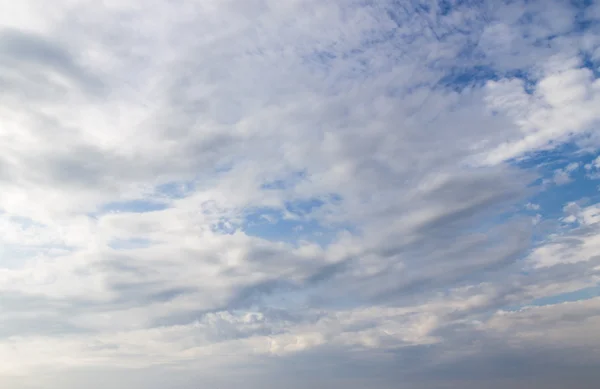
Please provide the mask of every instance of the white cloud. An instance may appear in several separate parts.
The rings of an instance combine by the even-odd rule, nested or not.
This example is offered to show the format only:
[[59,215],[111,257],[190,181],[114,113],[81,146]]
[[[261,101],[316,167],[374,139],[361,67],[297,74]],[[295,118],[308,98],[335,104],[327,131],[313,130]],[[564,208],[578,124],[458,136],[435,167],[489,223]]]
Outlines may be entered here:
[[[59,1],[47,10],[32,2],[0,2],[0,80],[3,90],[0,107],[0,308],[3,312],[0,341],[0,379],[11,389],[40,386],[40,382],[19,383],[10,377],[41,375],[50,389],[76,384],[80,373],[95,385],[100,370],[115,387],[168,387],[175,368],[179,377],[212,376],[262,387],[257,375],[273,378],[310,365],[303,357],[338,365],[325,375],[334,388],[351,368],[372,361],[387,367],[381,375],[381,388],[395,381],[392,360],[405,361],[422,352],[431,364],[405,363],[402,372],[412,376],[471,355],[490,356],[481,347],[519,338],[544,346],[540,332],[558,312],[575,310],[590,327],[597,320],[583,311],[596,301],[500,314],[497,310],[589,286],[598,281],[598,205],[566,207],[564,221],[574,223],[569,232],[547,236],[532,249],[532,237],[545,222],[544,210],[529,200],[537,173],[507,162],[589,135],[588,146],[597,147],[592,133],[598,122],[599,84],[595,74],[583,65],[578,51],[595,51],[597,39],[593,33],[572,34],[576,13],[561,2],[528,2],[502,6],[456,7],[444,17],[443,6],[413,8],[386,1],[374,5],[333,1],[276,1],[142,2],[136,0],[103,2]],[[553,330],[549,343],[584,347],[575,324],[561,323],[565,335]],[[269,227],[286,236],[284,243],[247,223],[252,217],[269,219]],[[481,87],[463,79],[483,68],[498,76]],[[574,162],[554,175],[556,184],[567,183],[581,164]],[[515,209],[541,211],[535,226]],[[532,312],[541,317],[539,328],[530,320]],[[516,69],[526,71],[529,78],[513,76]],[[317,198],[325,204],[308,209]]]
[[589,69],[581,68],[577,60],[552,59],[567,69],[554,66],[537,82],[535,92],[531,95],[524,91],[522,80],[505,80],[488,83],[488,102],[491,108],[505,113],[514,118],[515,122],[522,131],[522,135],[498,146],[486,158],[486,163],[498,163],[508,159],[521,157],[528,152],[538,150],[546,150],[554,148],[556,143],[565,143],[581,134],[589,131],[596,125],[599,118],[594,107],[598,105],[600,96],[600,84]]

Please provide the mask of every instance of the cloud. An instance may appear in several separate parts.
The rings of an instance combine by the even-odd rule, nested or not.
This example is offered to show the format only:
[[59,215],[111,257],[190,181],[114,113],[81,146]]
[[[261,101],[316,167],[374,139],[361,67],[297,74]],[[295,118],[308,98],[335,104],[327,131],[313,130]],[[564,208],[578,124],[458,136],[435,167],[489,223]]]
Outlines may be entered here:
[[143,3],[135,0],[103,3],[64,0],[45,11],[33,2],[0,2],[0,81],[2,88],[0,131],[0,306],[3,313],[0,338],[0,379],[10,389],[37,387],[62,388],[111,384],[115,387],[278,387],[397,387],[400,378],[406,388],[503,387],[592,387],[598,360],[592,328],[596,325],[598,299],[583,292],[596,289],[599,278],[597,188],[590,186],[597,169],[598,136],[597,4],[575,6],[561,1],[435,2],[246,1]]

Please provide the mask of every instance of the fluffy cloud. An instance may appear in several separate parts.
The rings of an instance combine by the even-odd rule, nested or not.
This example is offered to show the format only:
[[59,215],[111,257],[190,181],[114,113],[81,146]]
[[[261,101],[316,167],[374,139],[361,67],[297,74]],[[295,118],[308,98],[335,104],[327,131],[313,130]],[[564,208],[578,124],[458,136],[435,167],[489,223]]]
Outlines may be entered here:
[[[48,10],[33,2],[0,2],[0,72],[1,96],[0,143],[0,360],[0,379],[9,388],[90,386],[191,388],[200,385],[275,387],[339,386],[389,388],[402,376],[407,387],[478,387],[484,379],[492,387],[546,387],[558,383],[583,388],[595,381],[592,367],[600,361],[592,329],[597,323],[598,300],[583,295],[599,282],[597,188],[589,188],[597,169],[599,107],[597,4],[574,6],[561,2],[438,2],[242,1],[145,3],[133,1],[58,1]],[[501,374],[503,363],[513,369],[525,360],[540,380],[520,369],[511,377]]]

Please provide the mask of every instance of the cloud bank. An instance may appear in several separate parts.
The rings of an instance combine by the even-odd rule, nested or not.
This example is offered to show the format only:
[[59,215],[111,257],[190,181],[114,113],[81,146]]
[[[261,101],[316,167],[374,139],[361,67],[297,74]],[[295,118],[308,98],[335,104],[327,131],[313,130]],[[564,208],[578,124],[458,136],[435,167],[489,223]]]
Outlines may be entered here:
[[44,6],[34,1],[1,1],[0,12],[0,381],[3,388],[195,388],[200,387],[299,388],[596,388],[600,361],[600,203],[598,189],[600,173],[600,5],[599,1],[424,1],[250,0],[145,2],[60,0]]

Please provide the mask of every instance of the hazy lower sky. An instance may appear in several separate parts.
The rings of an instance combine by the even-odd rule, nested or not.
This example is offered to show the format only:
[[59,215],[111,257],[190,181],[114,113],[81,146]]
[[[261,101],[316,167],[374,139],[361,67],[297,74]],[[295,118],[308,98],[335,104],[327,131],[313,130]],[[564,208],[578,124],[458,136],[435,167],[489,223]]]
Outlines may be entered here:
[[600,0],[0,0],[0,386],[4,389],[196,389],[200,388],[381,389],[596,389],[600,380],[600,47]]

